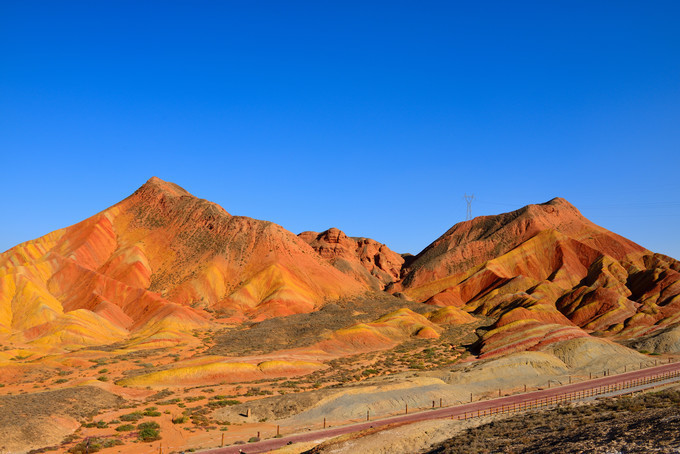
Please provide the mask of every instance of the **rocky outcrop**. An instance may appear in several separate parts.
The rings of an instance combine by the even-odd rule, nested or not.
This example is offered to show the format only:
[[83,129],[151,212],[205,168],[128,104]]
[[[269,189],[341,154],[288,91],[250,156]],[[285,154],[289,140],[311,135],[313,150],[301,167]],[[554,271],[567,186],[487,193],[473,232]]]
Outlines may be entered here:
[[384,245],[372,239],[360,237],[349,237],[343,232],[336,228],[331,228],[321,233],[308,231],[300,233],[299,237],[310,245],[320,256],[327,260],[334,266],[341,271],[368,285],[372,288],[381,290],[399,279],[404,259],[401,255],[394,252]]

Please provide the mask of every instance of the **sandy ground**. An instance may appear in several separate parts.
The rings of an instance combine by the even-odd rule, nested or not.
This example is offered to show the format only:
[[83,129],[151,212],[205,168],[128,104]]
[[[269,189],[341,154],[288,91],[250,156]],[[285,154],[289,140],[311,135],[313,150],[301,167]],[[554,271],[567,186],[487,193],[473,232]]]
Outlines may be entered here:
[[[253,437],[270,438],[279,430],[283,435],[322,428],[325,417],[327,426],[335,426],[365,420],[368,411],[373,419],[403,413],[407,405],[410,411],[429,408],[440,403],[446,406],[469,401],[471,392],[474,400],[523,391],[548,387],[600,376],[606,371],[616,373],[639,368],[640,363],[651,364],[664,358],[646,356],[607,341],[592,338],[586,342],[578,339],[558,344],[544,352],[523,352],[492,360],[460,362],[431,370],[408,371],[370,377],[341,385],[326,381],[320,389],[313,389],[314,379],[296,380],[297,388],[288,388],[284,379],[261,383],[219,383],[180,387],[122,387],[113,383],[120,378],[142,373],[151,367],[157,369],[172,366],[177,355],[186,356],[199,352],[197,344],[184,345],[182,349],[132,352],[74,353],[67,359],[50,359],[20,366],[31,372],[23,374],[23,379],[0,388],[0,395],[30,396],[39,391],[77,389],[90,386],[125,399],[125,403],[99,408],[97,415],[73,414],[60,410],[43,422],[37,414],[31,421],[37,427],[46,427],[42,442],[29,445],[30,432],[18,430],[10,452],[26,452],[27,447],[52,446],[59,452],[64,452],[77,441],[87,437],[117,437],[126,444],[105,449],[100,452],[141,454],[156,451],[160,447],[169,452],[191,449],[203,449],[247,441]],[[408,443],[408,449],[419,450],[423,443],[450,432],[446,422],[428,422],[400,428],[386,437],[379,433],[365,438],[374,441],[375,449],[398,449],[398,443]],[[160,423],[162,440],[150,443],[137,442],[135,433],[114,431],[123,423],[120,416],[155,406],[159,415],[145,417],[138,422],[154,421]],[[173,424],[172,419],[188,411],[208,416],[205,424],[187,419],[183,424]],[[342,367],[364,370],[376,361],[369,356]],[[238,405],[218,407],[210,406],[220,394],[239,401]],[[108,422],[107,428],[81,427],[85,422]],[[74,434],[74,442],[60,445],[67,434]],[[106,380],[98,380],[101,376],[111,377]],[[292,453],[301,447],[290,447]]]

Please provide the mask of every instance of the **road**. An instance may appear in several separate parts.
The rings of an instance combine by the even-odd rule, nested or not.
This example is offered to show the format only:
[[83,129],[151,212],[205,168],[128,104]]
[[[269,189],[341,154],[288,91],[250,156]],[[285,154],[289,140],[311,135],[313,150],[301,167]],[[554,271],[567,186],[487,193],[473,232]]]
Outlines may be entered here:
[[[680,374],[680,363],[672,363],[616,375],[612,375],[576,383],[535,391],[448,407],[439,408],[337,427],[303,433],[246,444],[213,449],[201,452],[213,454],[236,454],[243,452],[250,454],[264,453],[292,443],[322,440],[367,429],[395,424],[402,424],[434,419],[471,417],[493,411],[495,413],[501,410],[517,409],[537,402],[550,403],[567,396],[582,399],[594,390],[606,391],[608,386],[613,387],[629,386],[628,390],[634,389],[638,382],[646,378],[655,377],[674,372]],[[612,394],[621,392],[612,390]],[[641,384],[644,387],[654,386]]]

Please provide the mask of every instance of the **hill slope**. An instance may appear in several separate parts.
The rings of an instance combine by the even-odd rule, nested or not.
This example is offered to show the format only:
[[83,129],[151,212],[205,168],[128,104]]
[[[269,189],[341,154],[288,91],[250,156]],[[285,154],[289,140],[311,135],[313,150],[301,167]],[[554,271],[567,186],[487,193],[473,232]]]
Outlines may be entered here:
[[208,311],[240,320],[247,318],[257,319],[312,311],[326,300],[362,292],[365,288],[327,263],[304,242],[278,225],[245,217],[232,216],[217,205],[195,197],[176,185],[152,178],[127,199],[80,223],[19,245],[0,255],[0,334],[18,341],[67,346],[109,343],[125,339],[131,334],[159,341],[210,323]]
[[487,355],[541,347],[548,344],[593,333],[624,339],[649,333],[677,322],[680,315],[680,262],[668,257],[653,253],[632,242],[590,222],[574,207],[565,200],[557,198],[541,205],[530,205],[519,210],[495,216],[485,216],[457,224],[419,254],[402,273],[403,280],[391,286],[390,292],[402,291],[414,300],[440,306],[455,306],[476,314],[497,317],[497,322],[481,336],[480,353]]

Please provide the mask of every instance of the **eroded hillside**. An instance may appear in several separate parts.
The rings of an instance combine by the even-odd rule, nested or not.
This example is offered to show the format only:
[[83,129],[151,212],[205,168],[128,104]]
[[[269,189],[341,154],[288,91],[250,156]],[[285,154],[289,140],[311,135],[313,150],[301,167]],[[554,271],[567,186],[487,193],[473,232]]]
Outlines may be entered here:
[[[292,431],[326,417],[340,424],[371,408],[386,414],[425,401],[445,398],[452,403],[489,392],[587,376],[604,368],[616,370],[650,362],[646,353],[675,354],[680,347],[680,261],[654,253],[585,219],[577,209],[561,198],[495,216],[482,217],[457,224],[415,257],[399,254],[373,239],[349,237],[338,228],[296,235],[271,222],[231,215],[218,205],[195,197],[180,187],[154,177],[125,200],[77,224],[21,244],[0,255],[0,362],[1,394],[76,393],[94,386],[107,396],[119,396],[93,413],[74,413],[65,405],[47,406],[54,409],[54,438],[73,433],[57,449],[65,450],[86,437],[99,437],[113,449],[120,441],[133,453],[142,421],[158,423],[163,440],[191,448],[211,440],[211,430],[220,427],[232,443],[248,433],[273,430],[278,424]],[[9,448],[19,452],[34,443],[18,432]]]

